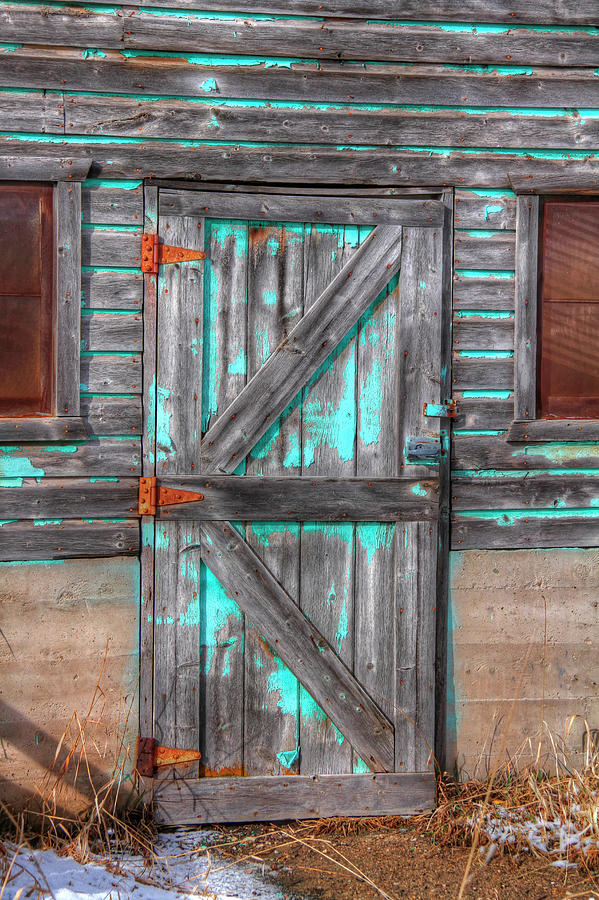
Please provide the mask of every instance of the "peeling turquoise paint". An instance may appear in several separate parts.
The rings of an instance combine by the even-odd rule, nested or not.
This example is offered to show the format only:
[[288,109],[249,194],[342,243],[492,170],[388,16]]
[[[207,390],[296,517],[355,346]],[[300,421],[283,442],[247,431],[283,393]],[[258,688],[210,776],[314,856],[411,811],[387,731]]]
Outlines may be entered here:
[[327,718],[325,713],[303,686],[300,685],[300,707],[301,717],[305,722],[320,723],[327,721],[331,728],[336,741],[340,746],[344,743],[345,738],[336,726]]
[[[468,269],[456,268],[455,273],[458,279],[467,278],[515,279],[515,270]],[[459,283],[457,289],[459,293]]]
[[270,674],[267,680],[267,689],[269,693],[278,693],[277,705],[284,715],[290,715],[296,717],[298,712],[298,690],[299,684],[297,678],[293,674],[284,664],[277,655],[273,655],[273,661],[276,667]]
[[[344,597],[342,608],[339,617],[338,627],[335,636],[335,641],[338,655],[340,654],[342,645],[348,636],[348,620],[346,604],[346,600]],[[345,593],[347,596],[347,588],[345,588]]]
[[272,307],[276,305],[277,298],[276,291],[272,290],[265,290],[263,293],[263,301],[265,305]]
[[253,521],[250,526],[251,534],[258,538],[261,544],[265,547],[269,547],[271,538],[276,535],[281,535],[287,533],[297,538],[300,533],[300,524],[297,522],[282,522],[260,521]]
[[346,544],[349,550],[353,547],[353,524],[348,522],[303,522],[303,531],[307,534],[321,534],[329,540],[334,539],[338,540]]
[[371,770],[362,758],[358,757],[354,760],[353,767],[353,774],[369,774]]
[[461,319],[477,318],[488,319],[512,319],[516,316],[513,310],[488,310],[466,309],[461,309],[455,313],[456,318]]
[[293,468],[299,468],[301,465],[301,449],[300,444],[299,431],[297,430],[288,435],[288,449],[283,461],[283,466],[288,469]]
[[427,490],[420,485],[420,483],[418,483],[412,487],[411,490],[416,496],[423,497],[427,497]]
[[167,402],[172,392],[164,386],[160,385],[157,386],[156,407],[156,430],[157,462],[165,462],[173,455],[175,451],[170,434],[170,422],[172,414],[167,408]]
[[61,525],[63,521],[63,518],[51,519],[45,519],[41,518],[39,519],[34,519],[33,522],[34,527],[38,526],[55,525]]
[[[221,584],[207,567],[201,562],[200,569],[200,590],[197,594],[203,597],[202,607],[200,611],[200,640],[202,648],[205,654],[204,669],[205,675],[210,673],[216,650],[221,644],[223,636],[221,632],[228,628],[230,620],[241,622],[242,618],[241,612],[236,602],[228,596]],[[228,646],[232,646],[234,636],[227,634]],[[242,647],[238,645],[241,653]]]
[[170,543],[170,539],[167,530],[166,526],[157,525],[155,533],[155,545],[157,551],[164,551],[168,550]]
[[212,76],[203,82],[199,85],[200,89],[208,93],[217,91],[217,85],[215,80]]
[[505,399],[510,399],[513,395],[512,391],[494,389],[490,390],[471,389],[462,391],[462,398],[474,398]]
[[154,536],[155,524],[153,518],[147,518],[141,520],[141,538],[143,547],[154,547]]
[[294,767],[299,758],[299,748],[289,751],[283,751],[277,754],[277,758],[281,764],[282,768],[290,769]]
[[93,58],[106,58],[106,53],[99,49],[95,48],[89,48],[82,51],[82,55],[84,59]]
[[514,355],[514,351],[508,350],[464,350],[458,351],[458,355],[464,358],[498,359],[501,358],[512,358]]
[[6,53],[13,52],[19,49],[22,49],[23,45],[18,43],[0,43],[0,53]]
[[543,457],[553,464],[564,464],[572,460],[591,458],[599,458],[599,443],[585,442],[567,443],[550,442],[542,444],[526,445],[512,451],[512,457],[528,456]]
[[342,376],[344,385],[343,393],[337,406],[331,401],[320,398],[311,388],[323,372],[333,369],[333,360],[330,356],[311,380],[308,391],[308,396],[303,408],[304,439],[303,460],[305,468],[309,468],[314,462],[317,448],[324,444],[337,453],[341,462],[346,462],[353,459],[354,453],[356,426],[355,391],[355,347],[351,347],[349,357],[345,363]]
[[376,553],[379,550],[390,551],[395,533],[395,524],[368,522],[356,523],[356,536],[362,547],[366,551],[368,565],[371,564]]
[[26,457],[13,457],[9,454],[23,449],[19,447],[3,446],[0,449],[0,476],[7,478],[16,478],[42,476],[46,475],[44,469],[34,466],[30,459]]
[[489,205],[485,205],[484,212],[484,216],[486,222],[488,219],[490,214],[502,211],[503,207],[500,205],[487,204]]
[[359,400],[360,410],[360,437],[365,446],[377,443],[380,435],[381,427],[380,420],[382,392],[382,361],[377,359],[373,363],[371,371],[367,374],[361,384]]
[[599,509],[585,507],[581,508],[576,507],[560,508],[551,507],[538,509],[480,510],[460,510],[459,518],[465,517],[477,519],[494,521],[498,526],[510,526],[515,525],[517,521],[531,519],[546,518],[561,519],[573,516],[582,518],[595,519],[599,518]]
[[241,374],[245,375],[247,370],[245,352],[243,347],[241,347],[238,353],[236,358],[233,362],[229,364],[228,369],[229,374]]

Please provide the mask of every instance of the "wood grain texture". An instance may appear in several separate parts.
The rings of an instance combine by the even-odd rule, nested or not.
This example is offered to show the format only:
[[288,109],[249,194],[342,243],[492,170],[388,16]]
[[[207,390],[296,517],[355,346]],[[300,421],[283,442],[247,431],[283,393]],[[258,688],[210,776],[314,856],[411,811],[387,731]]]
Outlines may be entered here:
[[100,185],[82,185],[82,222],[87,223],[131,225],[141,225],[143,221],[143,187],[141,183],[137,188],[125,188]]
[[98,397],[82,396],[81,401],[81,412],[87,430],[90,435],[138,435],[142,433],[142,404],[140,397]]
[[203,215],[221,218],[248,219],[269,222],[290,222],[388,225],[397,224],[427,226],[434,227],[443,223],[443,210],[441,202],[433,199],[407,200],[376,197],[369,198],[357,197],[320,196],[316,197],[262,193],[241,194],[230,192],[173,191],[160,190],[160,209],[162,215]]
[[317,818],[332,816],[355,815],[357,809],[364,815],[408,815],[431,809],[434,803],[434,777],[429,774],[405,774],[379,775],[357,775],[273,776],[246,778],[212,778],[193,781],[187,779],[156,784],[154,798],[157,821],[164,825],[222,822],[259,821]]
[[550,443],[508,443],[503,436],[497,437],[492,435],[466,436],[455,435],[453,441],[453,464],[456,469],[480,469],[489,470],[564,468],[583,469],[596,469],[599,465],[599,448],[592,443],[564,443],[561,447]]
[[382,226],[373,231],[347,264],[262,367],[256,375],[203,437],[202,450],[204,470],[223,472],[234,470],[268,428],[337,345],[384,286],[399,268],[401,253],[397,227]]
[[[381,521],[437,519],[438,484],[436,480],[420,480],[407,477],[403,478],[328,476],[272,476],[267,474],[267,467],[261,464],[262,475],[167,478],[160,477],[158,486],[203,493],[204,500],[157,508],[158,517],[169,519],[287,521]],[[248,467],[248,471],[256,471],[255,464]],[[386,466],[378,466],[375,471],[382,471]]]
[[[516,198],[512,196],[485,196],[480,192],[474,192],[466,190],[455,190],[455,226],[464,229],[499,229],[516,230]],[[495,137],[497,141],[497,133],[494,129]]]
[[81,390],[87,392],[118,393],[135,393],[140,394],[142,389],[142,377],[141,354],[134,354],[127,356],[105,354],[89,355],[81,355]]
[[[157,300],[158,278],[154,273],[143,274],[143,280],[139,279],[143,286],[143,318],[144,340],[143,375],[143,400],[142,463],[143,475],[151,477],[155,475],[156,467],[157,367]],[[144,189],[143,197],[144,209],[144,233],[157,235],[158,223],[158,189],[148,184]],[[151,562],[152,571],[154,566],[154,558]]]
[[141,272],[137,274],[108,271],[82,271],[82,302],[84,307],[98,309],[137,309],[141,310],[143,301],[143,279]]
[[513,358],[509,357],[494,358],[490,357],[470,357],[454,354],[452,366],[452,381],[454,390],[479,389],[487,389],[512,390],[514,381],[513,368]]
[[453,395],[457,403],[457,415],[453,423],[454,429],[467,429],[471,430],[482,429],[507,430],[513,418],[513,398],[463,397],[459,392]]
[[513,270],[515,263],[515,235],[511,232],[501,232],[490,234],[483,230],[479,232],[475,230],[470,232],[456,230],[454,245],[454,263],[457,268],[472,269],[496,269]]
[[508,278],[467,276],[457,275],[454,280],[453,302],[456,309],[513,310],[515,306],[515,282],[513,276]]
[[27,132],[35,131],[42,133],[64,133],[64,120],[62,94],[49,94],[25,91],[0,92],[0,129]]
[[599,424],[598,420],[566,419],[539,419],[530,421],[515,420],[510,423],[506,440],[513,442],[579,441],[599,441]]
[[141,352],[143,348],[143,323],[141,313],[128,315],[118,314],[111,314],[103,311],[90,314],[84,314],[81,318],[81,349],[96,351],[126,351]]
[[305,617],[292,600],[233,527],[228,524],[206,524],[202,531],[202,558],[229,594],[235,598],[248,617],[341,731],[373,771],[390,770],[393,766],[393,729],[389,721],[367,695],[320,633]]
[[3,524],[0,530],[0,561],[23,560],[46,560],[79,557],[104,557],[126,555],[137,555],[139,551],[139,524],[137,519],[125,520],[118,523],[72,519],[64,519],[59,525],[53,518],[47,522],[13,521]]
[[91,160],[84,157],[54,156],[49,152],[40,157],[33,155],[11,154],[1,150],[0,155],[0,180],[38,180],[42,171],[46,181],[61,181],[67,179],[71,181],[81,181],[87,177],[91,164]]
[[137,231],[123,231],[99,228],[94,230],[83,230],[82,237],[82,263],[86,266],[100,267],[104,266],[125,267],[140,267],[141,253],[141,228]]
[[140,474],[140,440],[117,440],[108,438],[83,442],[48,444],[3,444],[0,459],[0,477],[24,477],[32,475],[32,469],[36,476],[50,475],[61,476],[111,476]]
[[154,620],[155,610],[154,606],[155,574],[155,521],[153,517],[145,516],[140,519],[141,542],[140,553],[140,589],[141,597],[140,608],[139,679],[139,733],[140,737],[153,736],[154,728],[153,698],[154,664]]
[[81,318],[80,313],[81,279],[81,184],[59,181],[55,188],[54,212],[55,216],[55,238],[56,344],[55,391],[55,413],[60,416],[78,416],[80,410],[79,383]]
[[599,478],[582,474],[569,474],[557,475],[549,473],[514,477],[454,478],[452,485],[452,507],[454,511],[467,510],[488,509],[490,505],[496,510],[575,508],[593,508],[599,495]]
[[72,91],[108,92],[141,96],[200,97],[308,101],[409,104],[487,107],[552,107],[561,108],[596,107],[597,87],[592,68],[526,67],[524,71],[482,70],[458,70],[450,66],[417,63],[400,65],[362,62],[307,61],[281,65],[242,63],[214,66],[163,56],[124,57],[116,50],[104,49],[102,57],[90,55],[84,59],[78,49],[39,47],[17,48],[0,57],[0,81],[6,87],[52,89],[65,92],[67,123]]
[[514,350],[514,319],[496,319],[474,316],[462,317],[458,314],[454,319],[453,328],[453,345],[456,350]]
[[99,518],[132,517],[137,514],[138,480],[130,478],[113,478],[106,481],[94,479],[68,477],[37,479],[24,477],[20,486],[8,486],[5,482],[0,488],[0,503],[4,518],[32,519],[53,518]]
[[517,198],[517,226],[515,300],[515,356],[514,415],[516,419],[532,419],[536,418],[537,394],[537,284],[539,227],[539,197],[521,196]]
[[0,418],[0,440],[9,442],[20,441],[57,441],[66,440],[75,441],[88,439],[88,431],[85,421],[80,417],[53,417],[15,418]]
[[573,515],[554,518],[531,517],[513,521],[508,514],[503,515],[499,511],[497,521],[464,515],[454,516],[452,524],[452,549],[462,550],[469,549],[506,549],[572,547],[596,547],[599,540],[599,519]]

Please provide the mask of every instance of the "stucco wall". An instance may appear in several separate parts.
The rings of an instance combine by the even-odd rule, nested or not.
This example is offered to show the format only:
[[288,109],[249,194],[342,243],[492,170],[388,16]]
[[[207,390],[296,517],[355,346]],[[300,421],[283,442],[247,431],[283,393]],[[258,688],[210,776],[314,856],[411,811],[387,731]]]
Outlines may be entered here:
[[[74,711],[83,723],[95,693],[95,702],[84,731],[85,748],[90,771],[97,784],[104,784],[120,752],[130,753],[124,769],[126,778],[130,774],[137,722],[139,563],[135,558],[119,557],[111,559],[84,559],[37,563],[0,563],[0,728],[0,799],[20,806],[50,781],[44,777],[55,756],[61,736],[71,721],[68,736],[59,751],[58,768],[77,737],[80,726],[72,719]],[[66,780],[68,786],[58,794],[59,808],[72,810],[81,806],[91,794],[85,763],[79,766],[79,777],[74,781],[75,759]],[[122,737],[124,750],[119,751]]]
[[594,549],[554,549],[522,551],[468,551],[451,553],[448,670],[448,764],[455,760],[462,777],[484,775],[494,762],[501,747],[503,731],[512,713],[506,751],[522,765],[536,758],[539,736],[545,721],[542,757],[546,765],[552,752],[547,730],[560,740],[571,727],[567,742],[568,750],[579,761],[585,720],[591,729],[599,726],[599,551]]

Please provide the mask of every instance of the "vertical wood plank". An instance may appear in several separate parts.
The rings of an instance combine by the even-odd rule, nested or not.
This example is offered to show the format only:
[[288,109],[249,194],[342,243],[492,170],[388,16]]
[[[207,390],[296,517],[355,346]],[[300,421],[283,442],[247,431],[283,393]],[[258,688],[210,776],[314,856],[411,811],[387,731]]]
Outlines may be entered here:
[[[208,428],[245,385],[247,378],[247,262],[248,232],[247,223],[227,220],[206,220],[205,320],[203,355],[203,431]],[[202,563],[202,638],[201,661],[202,697],[202,726],[201,733],[202,771],[206,774],[244,774],[243,734],[244,730],[244,618],[237,605],[226,593],[218,581]],[[244,464],[238,474],[244,474]]]
[[[248,270],[248,379],[253,376],[303,313],[304,225],[269,225],[261,223],[250,227]],[[245,770],[248,775],[297,773],[299,769],[299,685],[297,680],[254,628],[246,621],[245,642],[245,723],[244,746]],[[301,475],[301,395],[300,402],[291,405],[258,443],[247,459],[246,475]],[[249,522],[246,527],[246,540],[292,597],[297,598],[299,590],[300,523]]]
[[[399,464],[396,439],[398,421],[399,323],[399,286],[397,277],[360,322],[358,345],[358,404],[356,474],[362,476],[397,475]],[[371,522],[356,523],[355,568],[355,652],[354,673],[362,685],[390,719],[394,720],[395,674],[389,661],[395,658],[395,609],[392,601],[395,591],[395,524]],[[354,762],[354,771],[365,771],[365,764],[357,757]]]
[[56,414],[60,416],[72,416],[80,414],[80,343],[81,321],[81,183],[58,182],[55,188],[56,304],[56,332],[57,338],[55,376],[55,402]]
[[435,704],[435,637],[436,575],[438,544],[436,523],[405,522],[400,524],[398,541],[396,610],[398,634],[395,734],[396,738],[396,772],[421,772],[433,769]]
[[[200,741],[200,683],[198,667],[200,656],[200,632],[199,551],[190,549],[198,546],[200,541],[199,524],[167,522],[156,523],[156,597],[154,607],[154,646],[155,654],[154,677],[154,737],[159,744],[170,747],[197,749]],[[198,774],[198,764],[185,766],[185,773],[191,777]]]
[[[355,473],[356,394],[356,328],[354,328],[313,377],[305,390],[302,408],[302,475],[349,476]],[[337,651],[347,665],[353,669],[354,613],[354,527],[352,523],[305,522],[302,529],[301,546],[300,606],[305,613]],[[345,773],[352,771],[352,748],[302,687],[300,693],[300,718],[301,772],[305,774]],[[359,228],[352,226],[313,226],[306,229],[305,266],[305,311],[309,308],[352,255],[360,240]]]
[[526,195],[517,197],[516,206],[516,261],[515,284],[515,362],[514,419],[536,419],[537,389],[537,287],[539,224],[539,196]]
[[[197,471],[201,433],[202,385],[202,346],[204,261],[189,261],[161,266],[158,284],[157,378],[155,399],[156,407],[156,471],[158,475],[192,473]],[[161,217],[159,223],[160,240],[165,243],[194,250],[204,250],[204,222],[201,217]]]
[[[140,653],[139,732],[142,737],[151,737],[153,733],[153,664],[154,642],[154,564],[155,560],[154,519],[150,516],[141,518],[141,560]],[[143,385],[142,471],[144,476],[152,476],[155,472],[155,434],[156,334],[156,276],[145,274],[144,280],[143,318],[144,326]],[[147,185],[144,189],[144,232],[156,234],[158,213],[158,188]]]

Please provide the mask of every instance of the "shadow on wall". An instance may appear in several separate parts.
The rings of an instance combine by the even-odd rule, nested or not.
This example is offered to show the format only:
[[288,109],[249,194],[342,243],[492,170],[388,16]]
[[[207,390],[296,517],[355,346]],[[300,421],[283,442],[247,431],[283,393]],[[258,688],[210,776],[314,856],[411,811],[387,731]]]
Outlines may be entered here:
[[553,754],[550,735],[560,742],[576,766],[583,762],[585,730],[599,727],[599,602],[599,549],[553,549],[549,550],[456,551],[451,553],[448,627],[447,756],[448,769],[453,763],[461,778],[484,778],[496,761],[507,723],[511,720],[502,762],[521,768],[537,761],[540,767],[551,768]]

